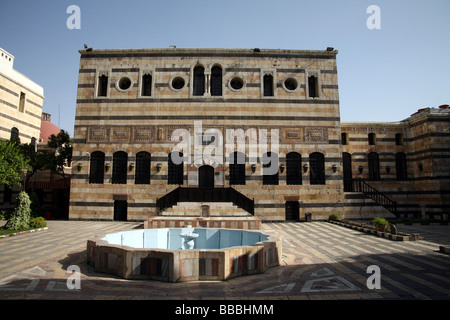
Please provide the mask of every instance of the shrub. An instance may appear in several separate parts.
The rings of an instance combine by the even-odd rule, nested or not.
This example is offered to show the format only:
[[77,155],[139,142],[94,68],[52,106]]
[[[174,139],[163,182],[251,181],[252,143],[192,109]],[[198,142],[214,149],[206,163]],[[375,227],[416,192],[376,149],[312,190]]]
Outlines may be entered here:
[[26,192],[23,191],[19,193],[16,199],[15,209],[9,220],[5,224],[4,228],[8,230],[20,230],[27,229],[29,226],[30,215],[31,211],[30,206],[31,202],[29,197]]
[[379,217],[375,217],[371,222],[372,225],[377,226],[381,225],[388,226],[389,224],[389,223],[386,219]]
[[47,224],[44,218],[42,217],[35,217],[30,219],[30,227],[33,228],[43,228],[47,226]]
[[329,220],[336,221],[337,221],[341,220],[341,216],[337,214],[333,213],[329,215]]

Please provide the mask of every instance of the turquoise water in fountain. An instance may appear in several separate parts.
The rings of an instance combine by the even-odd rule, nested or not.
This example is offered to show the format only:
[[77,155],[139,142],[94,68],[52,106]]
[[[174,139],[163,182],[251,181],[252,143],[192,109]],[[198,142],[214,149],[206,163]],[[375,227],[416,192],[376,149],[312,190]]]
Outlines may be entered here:
[[184,249],[184,238],[180,235],[192,233],[200,235],[194,239],[195,244],[193,249],[220,249],[230,247],[252,245],[259,242],[268,240],[269,236],[257,231],[227,229],[215,228],[161,228],[159,229],[144,229],[120,232],[107,235],[102,239],[113,245],[122,245],[137,248],[148,249],[146,248],[161,249],[180,250]]

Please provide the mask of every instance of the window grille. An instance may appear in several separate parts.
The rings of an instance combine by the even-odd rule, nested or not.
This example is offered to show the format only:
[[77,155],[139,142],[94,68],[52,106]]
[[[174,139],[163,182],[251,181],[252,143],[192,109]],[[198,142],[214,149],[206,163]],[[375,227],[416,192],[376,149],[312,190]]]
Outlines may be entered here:
[[196,96],[202,96],[205,92],[205,81],[204,68],[200,66],[194,68],[193,91],[193,95]]
[[379,161],[379,157],[377,153],[374,152],[370,152],[368,156],[369,176],[369,180],[372,181],[379,181],[380,179]]
[[150,184],[150,177],[151,159],[151,155],[147,152],[139,152],[136,156],[135,180],[135,184]]
[[113,162],[112,183],[115,184],[126,184],[127,176],[127,153],[126,153],[122,151],[118,151],[113,154]]
[[[182,185],[183,183],[183,161],[179,164],[175,164],[172,160],[172,153],[170,153],[168,159],[168,184]],[[183,153],[179,152],[178,153],[178,157],[182,158],[183,157]]]
[[221,96],[222,94],[222,68],[218,66],[216,66],[211,69],[211,96]]
[[148,74],[146,74],[142,76],[142,96],[151,96],[152,86],[152,75]]
[[107,95],[108,77],[105,75],[100,75],[98,81],[98,96],[102,96],[106,97]]
[[104,174],[105,154],[100,151],[96,151],[91,154],[90,160],[90,164],[89,183],[94,184],[102,184],[104,181]]
[[302,164],[301,155],[295,152],[291,152],[286,155],[286,181],[287,185],[301,185],[302,183]]
[[230,172],[230,185],[245,185],[246,181],[245,174],[245,154],[244,154],[240,152],[235,152],[230,155],[230,166],[229,164]]
[[310,166],[310,184],[313,185],[320,185],[325,184],[325,172],[324,155],[321,153],[315,152],[317,153],[312,153],[309,158]]
[[[277,154],[273,154],[273,156],[271,152],[269,152],[263,155],[263,185],[277,185],[279,184],[278,163],[278,156]],[[276,169],[276,173],[274,174],[270,174],[274,169],[270,166],[274,166]],[[270,171],[268,173],[268,171],[270,167],[271,167]]]
[[407,180],[407,164],[406,157],[405,153],[399,152],[401,153],[397,153],[395,157],[396,163],[396,168],[397,180],[402,181]]

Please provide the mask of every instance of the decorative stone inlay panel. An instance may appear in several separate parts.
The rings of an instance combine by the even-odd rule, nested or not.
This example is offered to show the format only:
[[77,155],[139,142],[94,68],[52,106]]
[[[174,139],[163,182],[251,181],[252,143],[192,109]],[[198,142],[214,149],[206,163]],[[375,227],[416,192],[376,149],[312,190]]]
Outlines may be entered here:
[[327,128],[321,127],[306,127],[305,130],[305,142],[310,143],[327,143],[328,141],[328,135]]
[[110,127],[108,126],[97,126],[93,127],[89,127],[88,129],[87,138],[88,142],[110,142]]
[[155,141],[154,137],[155,133],[155,128],[151,126],[140,126],[138,127],[134,127],[134,133],[133,138],[134,142],[151,142]]

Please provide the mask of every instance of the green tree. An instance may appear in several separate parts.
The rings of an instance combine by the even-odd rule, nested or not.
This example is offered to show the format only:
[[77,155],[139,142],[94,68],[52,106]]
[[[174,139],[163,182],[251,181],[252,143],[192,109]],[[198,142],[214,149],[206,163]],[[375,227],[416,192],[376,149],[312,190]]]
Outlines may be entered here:
[[56,136],[53,134],[49,137],[48,146],[53,151],[48,151],[47,158],[47,163],[46,168],[50,170],[54,173],[59,174],[65,179],[64,166],[70,166],[72,160],[72,153],[73,149],[72,145],[72,141],[69,135],[66,131],[62,130]]
[[31,202],[28,195],[25,191],[21,191],[16,199],[15,209],[9,220],[5,224],[4,228],[8,230],[20,230],[29,228],[30,215],[31,211],[30,206]]
[[20,147],[17,143],[6,141],[0,141],[0,184],[4,184],[11,188],[15,185],[22,185],[22,173],[29,168],[28,160],[21,151]]

